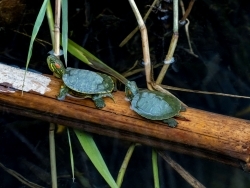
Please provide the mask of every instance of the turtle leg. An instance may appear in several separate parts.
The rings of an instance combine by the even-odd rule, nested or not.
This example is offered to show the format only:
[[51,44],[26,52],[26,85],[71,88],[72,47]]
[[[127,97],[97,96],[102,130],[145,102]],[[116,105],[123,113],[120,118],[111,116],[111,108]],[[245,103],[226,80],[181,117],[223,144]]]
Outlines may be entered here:
[[174,116],[180,119],[186,121],[190,121],[188,119],[183,116],[179,115]]
[[112,79],[114,83],[114,87],[113,91],[116,92],[117,90],[117,79],[113,77],[110,78]]
[[113,97],[111,93],[105,93],[103,94],[99,94],[93,95],[92,100],[94,101],[97,108],[102,108],[106,106],[104,101],[103,98],[104,97],[109,97],[115,102]]
[[67,86],[63,85],[62,85],[58,95],[57,98],[59,100],[64,100],[66,96],[69,91],[69,88]]
[[110,93],[106,93],[104,94],[99,94],[103,97],[108,97],[112,99],[115,104],[115,101],[112,94]]
[[175,128],[177,126],[178,122],[173,118],[168,118],[170,119],[164,119],[163,122],[168,124],[169,127]]
[[93,95],[92,100],[94,101],[95,105],[98,109],[102,108],[106,106],[104,101],[101,95]]
[[185,112],[186,111],[186,107],[183,105],[181,105],[181,109],[180,110],[181,112]]

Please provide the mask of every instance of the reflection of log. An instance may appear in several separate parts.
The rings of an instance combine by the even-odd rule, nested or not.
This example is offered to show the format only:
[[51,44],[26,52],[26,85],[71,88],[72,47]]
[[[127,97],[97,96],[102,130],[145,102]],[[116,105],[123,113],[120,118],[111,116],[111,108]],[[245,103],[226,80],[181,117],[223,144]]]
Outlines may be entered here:
[[189,121],[178,120],[179,123],[177,128],[170,128],[161,122],[147,120],[139,116],[129,108],[130,104],[125,99],[124,93],[119,91],[114,93],[115,103],[111,100],[107,98],[105,99],[106,107],[101,110],[96,109],[93,102],[88,99],[83,100],[68,98],[64,101],[58,101],[56,98],[62,81],[49,75],[52,80],[49,86],[51,90],[43,95],[29,92],[21,96],[21,92],[9,93],[0,93],[0,106],[1,110],[48,121],[80,129],[98,134],[114,137],[140,143],[151,146],[163,149],[167,149],[182,153],[199,156],[215,160],[237,166],[243,165],[245,170],[250,170],[250,121],[230,117],[207,112],[191,108],[188,108],[187,111],[182,113]]

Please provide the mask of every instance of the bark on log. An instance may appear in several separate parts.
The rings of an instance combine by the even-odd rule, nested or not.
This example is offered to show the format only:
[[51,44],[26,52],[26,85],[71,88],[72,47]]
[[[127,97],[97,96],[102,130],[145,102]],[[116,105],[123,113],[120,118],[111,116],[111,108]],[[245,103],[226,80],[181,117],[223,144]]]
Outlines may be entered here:
[[14,93],[0,93],[0,109],[8,112],[31,117],[83,130],[94,133],[127,140],[132,142],[136,142],[162,149],[172,150],[173,151],[207,158],[239,167],[243,167],[244,170],[250,170],[250,121],[226,116],[208,112],[191,108],[187,108],[186,112],[180,113],[190,121],[185,121],[177,119],[179,123],[177,128],[171,128],[160,121],[153,121],[143,118],[130,109],[130,103],[125,100],[124,92],[117,91],[113,93],[116,104],[110,98],[105,98],[106,107],[101,110],[96,109],[93,102],[89,99],[81,100],[67,97],[65,101],[58,101],[56,98],[61,85],[61,80],[48,75],[44,75],[52,78],[49,87],[51,90],[46,92],[44,95],[32,92],[25,92],[22,97],[20,90]]

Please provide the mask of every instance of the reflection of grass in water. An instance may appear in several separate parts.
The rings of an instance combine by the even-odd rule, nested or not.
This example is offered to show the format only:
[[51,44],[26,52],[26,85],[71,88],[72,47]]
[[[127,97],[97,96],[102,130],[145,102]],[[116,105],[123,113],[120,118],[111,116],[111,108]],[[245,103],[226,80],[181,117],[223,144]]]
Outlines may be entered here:
[[[48,136],[48,125],[44,126],[44,122],[12,115],[6,115],[1,117],[0,121],[11,122],[14,117],[17,121],[13,125],[9,124],[5,126],[0,126],[0,135],[1,161],[7,168],[14,170],[32,182],[45,186],[44,182],[39,182],[33,175],[40,176],[44,173],[49,173]],[[239,169],[205,159],[198,158],[172,152],[169,152],[170,156],[203,184],[208,187],[235,187],[244,188],[248,186],[250,182],[250,178],[248,174]],[[123,183],[123,187],[140,187],[151,188],[153,181],[151,162],[151,148],[146,146],[137,146],[128,164]],[[93,135],[96,143],[112,175],[117,175],[118,171],[128,147],[127,143],[120,140],[97,135]],[[84,154],[79,147],[78,141],[72,134],[72,142],[76,169],[82,174],[78,175],[85,177],[89,182],[99,186],[106,184]],[[73,182],[70,171],[69,152],[67,137],[65,132],[56,136],[57,160],[59,179],[59,186],[66,181]],[[160,158],[158,157],[160,185],[163,187],[186,187],[189,185]],[[30,168],[22,166],[22,159],[26,159],[30,163],[41,168],[41,171],[34,173],[30,173]],[[0,177],[8,179],[9,175],[2,170]],[[7,186],[17,185],[15,181],[10,181]],[[27,141],[21,141],[18,135],[22,135]],[[0,186],[4,186],[5,181],[1,181]],[[41,156],[39,158],[35,155],[39,153]],[[34,147],[28,148],[29,143]],[[12,130],[9,131],[10,126]],[[17,135],[13,134],[15,131]]]

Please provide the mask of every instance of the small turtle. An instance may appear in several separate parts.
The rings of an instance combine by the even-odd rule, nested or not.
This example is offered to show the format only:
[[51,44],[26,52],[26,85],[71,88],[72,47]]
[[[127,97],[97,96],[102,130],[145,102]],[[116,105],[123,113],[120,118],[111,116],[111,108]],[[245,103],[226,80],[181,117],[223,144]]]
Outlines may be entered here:
[[61,87],[59,94],[57,97],[58,100],[64,100],[66,95],[77,98],[92,98],[97,108],[102,108],[106,106],[104,102],[103,97],[109,97],[113,99],[113,97],[111,93],[114,88],[114,83],[112,79],[108,75],[100,73],[93,72],[88,70],[71,68],[65,68],[63,64],[60,59],[53,55],[48,55],[47,62],[50,70],[55,73],[55,76],[62,79],[64,83]]
[[176,127],[178,123],[173,117],[180,117],[185,118],[179,115],[180,110],[181,111],[185,111],[185,108],[178,99],[170,95],[165,94],[158,91],[143,90],[139,90],[135,82],[134,81],[130,81],[126,84],[125,91],[126,97],[130,100],[131,104],[131,109],[138,113],[140,115],[148,119],[153,120],[163,120],[163,122],[168,124],[168,126],[172,127]]

